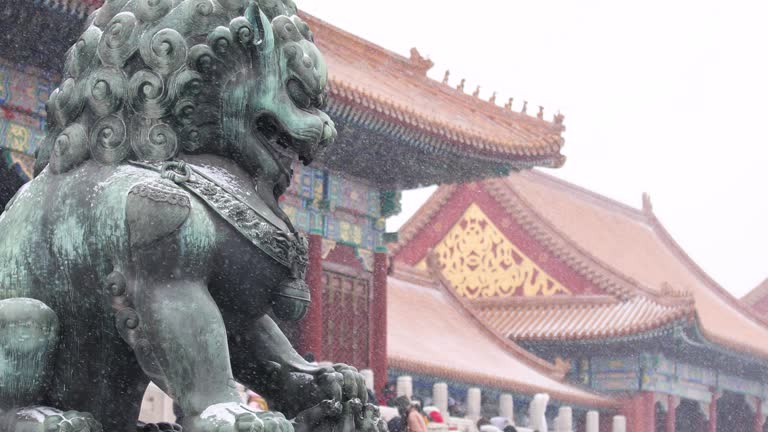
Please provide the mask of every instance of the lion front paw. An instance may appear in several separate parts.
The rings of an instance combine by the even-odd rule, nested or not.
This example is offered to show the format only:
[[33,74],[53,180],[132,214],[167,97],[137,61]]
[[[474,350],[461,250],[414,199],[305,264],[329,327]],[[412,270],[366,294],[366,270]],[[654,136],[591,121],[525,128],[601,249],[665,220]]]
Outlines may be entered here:
[[46,415],[44,422],[44,428],[45,432],[102,432],[102,427],[100,423],[94,419],[92,415],[88,413],[84,413],[76,411],[68,411],[60,414]]
[[273,412],[263,412],[257,414],[260,420],[263,422],[264,426],[263,432],[294,432],[293,425],[281,413]]
[[223,403],[208,407],[198,416],[185,419],[184,432],[191,432],[294,432],[292,425],[282,414],[270,412],[256,412],[244,405],[236,403]]

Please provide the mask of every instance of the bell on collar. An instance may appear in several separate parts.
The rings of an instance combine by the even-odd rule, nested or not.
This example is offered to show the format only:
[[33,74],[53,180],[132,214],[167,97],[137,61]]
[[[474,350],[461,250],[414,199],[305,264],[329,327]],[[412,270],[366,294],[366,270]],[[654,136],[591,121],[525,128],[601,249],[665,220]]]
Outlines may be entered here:
[[277,318],[286,321],[297,321],[303,319],[307,314],[311,300],[309,289],[305,281],[300,278],[289,276],[280,284],[273,296],[273,312]]

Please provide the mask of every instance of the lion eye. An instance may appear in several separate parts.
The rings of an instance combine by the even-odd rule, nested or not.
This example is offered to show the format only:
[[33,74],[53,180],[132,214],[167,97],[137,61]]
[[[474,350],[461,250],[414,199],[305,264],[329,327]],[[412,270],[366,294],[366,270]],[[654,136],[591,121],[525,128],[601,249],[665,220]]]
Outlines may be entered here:
[[290,79],[287,84],[287,91],[289,96],[296,106],[302,109],[310,109],[312,106],[312,99],[306,92],[302,83],[295,79]]

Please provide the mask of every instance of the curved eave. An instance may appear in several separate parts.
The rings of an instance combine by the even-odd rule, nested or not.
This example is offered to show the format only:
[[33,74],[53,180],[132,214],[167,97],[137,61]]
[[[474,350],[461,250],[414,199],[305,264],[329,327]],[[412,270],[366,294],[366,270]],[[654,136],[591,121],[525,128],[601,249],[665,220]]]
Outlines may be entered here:
[[454,127],[450,124],[424,115],[405,106],[398,106],[352,85],[336,80],[331,76],[329,111],[340,116],[348,121],[353,121],[379,131],[394,135],[418,147],[451,156],[469,157],[475,160],[507,164],[513,169],[526,169],[536,167],[558,168],[565,162],[565,158],[560,152],[565,142],[560,135],[561,127],[545,126],[549,131],[535,135],[531,133],[519,137],[515,143],[497,137],[485,135],[478,131],[469,131]]
[[654,323],[653,325],[639,326],[631,332],[621,331],[609,331],[598,334],[589,334],[577,336],[529,337],[515,337],[513,340],[523,345],[545,343],[584,345],[624,343],[628,343],[656,338],[666,334],[671,334],[676,327],[683,326],[687,326],[692,320],[689,316],[676,318],[662,323]]
[[[454,369],[448,366],[442,366],[391,356],[388,360],[388,366],[393,368],[429,376],[436,377],[458,382],[470,383],[509,392],[532,395],[543,390],[534,386],[528,386],[517,381],[508,380],[494,376],[462,370]],[[619,403],[611,399],[602,397],[576,397],[571,394],[565,394],[551,390],[546,392],[554,399],[569,404],[574,404],[578,407],[589,408],[615,409],[619,407]]]
[[[607,323],[605,328],[596,331],[579,329],[565,330],[549,333],[544,331],[530,332],[510,332],[505,336],[519,343],[549,341],[553,342],[572,341],[585,341],[589,343],[602,340],[625,339],[629,340],[636,339],[645,339],[652,335],[657,334],[672,326],[682,323],[692,322],[694,318],[692,307],[686,307],[665,314],[655,319],[649,320],[618,328],[612,328]],[[517,313],[512,310],[512,314]]]

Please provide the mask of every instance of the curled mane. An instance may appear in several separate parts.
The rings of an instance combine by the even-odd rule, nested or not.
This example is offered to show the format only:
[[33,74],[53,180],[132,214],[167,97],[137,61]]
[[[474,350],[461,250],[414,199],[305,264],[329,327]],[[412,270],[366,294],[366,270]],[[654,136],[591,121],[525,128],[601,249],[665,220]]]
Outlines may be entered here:
[[[240,70],[250,67],[259,55],[258,45],[269,42],[264,30],[276,16],[294,16],[297,11],[292,0],[175,0],[107,0],[104,5],[90,16],[86,30],[68,51],[61,85],[53,91],[47,103],[48,132],[36,155],[35,175],[39,174],[47,165],[54,174],[67,172],[90,158],[104,164],[118,164],[131,159],[160,161],[173,158],[180,153],[226,152],[221,125],[223,87]],[[305,24],[297,28],[304,38],[311,40],[312,36]]]

